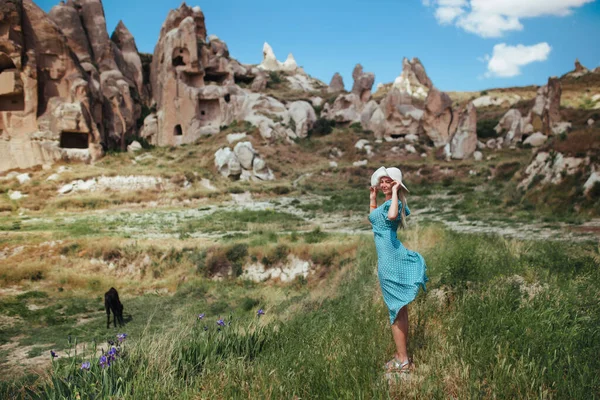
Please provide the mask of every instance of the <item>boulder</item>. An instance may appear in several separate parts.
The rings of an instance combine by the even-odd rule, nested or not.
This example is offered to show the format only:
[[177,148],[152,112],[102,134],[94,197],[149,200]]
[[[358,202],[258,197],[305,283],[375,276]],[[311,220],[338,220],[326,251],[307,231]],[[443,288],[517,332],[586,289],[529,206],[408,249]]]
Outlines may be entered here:
[[127,146],[127,152],[130,153],[134,153],[138,151],[142,150],[142,145],[137,141],[133,141],[132,143]]
[[322,110],[321,115],[326,118],[338,122],[360,122],[360,115],[364,107],[364,104],[358,96],[352,92],[348,94],[342,94],[337,97],[331,107],[327,109],[325,108]]
[[533,147],[539,147],[545,143],[547,141],[548,137],[540,132],[536,132],[525,139],[523,143],[525,145],[529,145]]
[[586,181],[583,186],[584,188],[584,195],[588,195],[592,188],[597,185],[600,184],[600,174],[597,170],[596,171],[597,165],[596,168],[592,168],[592,172],[589,177]]
[[267,166],[264,160],[260,157],[255,157],[253,162],[252,171],[254,175],[257,179],[265,181],[266,180],[274,180],[274,176],[271,170]]
[[29,174],[28,173],[24,173],[16,176],[16,180],[21,184],[25,183],[31,180],[31,178]]
[[524,122],[521,114],[519,110],[515,109],[510,109],[500,120],[494,130],[499,134],[503,134],[506,143],[514,143],[520,141],[523,133],[523,126]]
[[311,104],[305,101],[296,101],[289,104],[288,108],[290,117],[295,123],[295,132],[296,136],[300,138],[304,138],[308,135],[308,131],[312,128],[317,119],[316,114]]
[[238,142],[234,148],[234,152],[242,168],[249,170],[253,168],[253,161],[256,153],[253,147],[251,142],[246,141],[244,142]]
[[229,144],[231,144],[247,137],[247,133],[246,132],[242,132],[240,133],[232,133],[227,135],[227,140]]

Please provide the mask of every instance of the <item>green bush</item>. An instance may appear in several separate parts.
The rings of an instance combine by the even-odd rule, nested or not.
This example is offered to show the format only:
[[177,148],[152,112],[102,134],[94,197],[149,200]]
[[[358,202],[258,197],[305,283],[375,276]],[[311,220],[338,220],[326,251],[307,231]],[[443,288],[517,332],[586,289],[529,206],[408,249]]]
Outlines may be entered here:
[[477,120],[477,138],[483,139],[496,138],[498,135],[494,128],[498,125],[499,120],[495,119],[488,119],[484,120]]
[[318,118],[314,125],[312,129],[308,132],[308,136],[322,136],[330,134],[333,130],[334,125],[335,127],[335,122],[324,118]]

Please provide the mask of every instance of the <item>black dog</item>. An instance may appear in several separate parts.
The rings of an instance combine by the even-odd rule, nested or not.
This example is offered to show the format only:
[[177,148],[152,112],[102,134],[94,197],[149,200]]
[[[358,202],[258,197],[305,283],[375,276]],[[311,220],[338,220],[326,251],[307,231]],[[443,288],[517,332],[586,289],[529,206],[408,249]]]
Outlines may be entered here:
[[124,326],[123,317],[123,306],[119,299],[118,293],[116,289],[111,287],[109,291],[106,292],[104,296],[105,302],[105,308],[107,315],[107,330],[110,325],[110,313],[112,309],[112,311],[114,318],[113,320],[114,324],[115,329],[118,321],[120,326]]

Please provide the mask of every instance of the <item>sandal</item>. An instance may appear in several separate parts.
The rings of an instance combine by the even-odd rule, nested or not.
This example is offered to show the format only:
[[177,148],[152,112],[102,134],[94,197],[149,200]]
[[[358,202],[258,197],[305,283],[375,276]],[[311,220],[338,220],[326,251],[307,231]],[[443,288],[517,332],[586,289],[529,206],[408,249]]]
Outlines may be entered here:
[[402,362],[397,358],[394,357],[394,358],[386,363],[384,367],[387,372],[394,372],[407,373],[411,370],[413,365],[410,360],[407,359],[406,361]]

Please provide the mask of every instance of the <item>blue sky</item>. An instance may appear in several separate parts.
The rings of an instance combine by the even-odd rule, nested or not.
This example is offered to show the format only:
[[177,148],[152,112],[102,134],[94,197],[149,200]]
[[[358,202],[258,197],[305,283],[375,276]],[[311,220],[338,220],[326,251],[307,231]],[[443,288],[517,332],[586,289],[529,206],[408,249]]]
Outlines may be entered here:
[[[340,72],[348,89],[352,84],[352,69],[356,63],[361,63],[366,71],[375,72],[377,84],[391,82],[401,73],[403,57],[419,57],[435,85],[443,91],[482,90],[488,88],[544,84],[549,76],[561,75],[571,70],[576,57],[588,68],[600,67],[600,0],[372,0],[368,1],[346,0],[306,0],[299,2],[275,0],[250,1],[244,0],[209,0],[186,3],[191,6],[199,5],[204,12],[208,34],[215,34],[227,43],[232,56],[243,63],[256,64],[262,60],[262,48],[265,40],[271,45],[278,59],[283,62],[290,51],[307,73],[328,83],[335,72]],[[103,0],[109,36],[120,19],[134,35],[140,52],[153,52],[162,24],[170,9],[177,8],[182,2],[171,0]],[[35,2],[47,12],[59,1],[53,0],[40,0]]]

